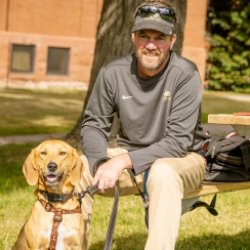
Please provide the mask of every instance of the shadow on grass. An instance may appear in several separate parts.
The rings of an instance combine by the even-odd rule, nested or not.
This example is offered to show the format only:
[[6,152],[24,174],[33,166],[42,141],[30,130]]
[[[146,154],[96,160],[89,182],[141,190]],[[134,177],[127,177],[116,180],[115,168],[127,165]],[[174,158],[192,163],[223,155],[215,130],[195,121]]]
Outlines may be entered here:
[[[207,235],[197,236],[188,237],[184,239],[179,239],[176,245],[175,250],[202,250],[200,249],[207,250],[250,250],[249,239],[250,241],[250,230],[247,230],[235,235],[211,234]],[[126,249],[137,250],[143,250],[146,240],[146,234],[135,233],[127,237],[115,237],[113,241],[112,248],[114,250],[122,250]],[[88,250],[99,250],[104,248],[105,241],[98,241],[90,246]]]
[[249,230],[243,231],[239,233],[234,235],[212,234],[205,235],[201,236],[195,236],[184,239],[182,239],[178,241],[176,246],[176,250],[183,250],[181,249],[190,250],[198,250],[202,249],[207,250],[250,250],[250,228]]
[[[147,235],[142,233],[136,233],[126,237],[114,237],[112,244],[112,250],[126,250],[124,249],[133,250],[142,250],[144,247],[146,240]],[[104,249],[105,242],[103,241],[98,241],[90,246],[88,249],[89,250],[97,250]]]

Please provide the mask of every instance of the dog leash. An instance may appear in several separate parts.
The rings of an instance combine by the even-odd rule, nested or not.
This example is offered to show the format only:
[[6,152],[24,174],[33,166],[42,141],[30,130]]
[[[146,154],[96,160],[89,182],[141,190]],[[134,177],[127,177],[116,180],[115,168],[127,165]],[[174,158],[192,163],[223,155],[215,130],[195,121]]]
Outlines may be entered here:
[[[114,190],[114,199],[113,206],[110,218],[108,229],[106,234],[106,238],[105,243],[104,250],[111,250],[112,241],[113,239],[113,235],[115,227],[117,215],[118,208],[119,202],[119,190],[117,186],[118,185],[115,185]],[[88,186],[85,191],[82,192],[78,194],[79,200],[81,200],[87,194],[91,195],[92,196],[99,191],[98,187],[96,186]]]
[[114,189],[114,200],[113,207],[109,223],[108,229],[106,235],[106,239],[105,243],[104,250],[110,250],[111,248],[113,236],[113,234],[115,226],[117,214],[119,202],[119,190],[117,186],[115,186]]

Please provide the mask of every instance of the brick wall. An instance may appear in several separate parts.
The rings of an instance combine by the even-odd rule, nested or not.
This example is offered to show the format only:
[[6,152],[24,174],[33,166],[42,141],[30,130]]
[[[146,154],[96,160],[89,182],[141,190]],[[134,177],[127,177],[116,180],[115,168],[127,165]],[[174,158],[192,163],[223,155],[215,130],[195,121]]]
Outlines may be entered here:
[[[10,83],[14,81],[22,83],[26,81],[34,82],[34,83],[43,81],[58,82],[66,81],[67,82],[77,82],[88,83],[89,81],[90,73],[94,51],[95,40],[90,38],[67,37],[40,35],[8,32],[8,34],[0,32],[0,49],[1,53],[0,66],[0,79],[8,79]],[[9,62],[11,61],[10,54],[12,44],[32,45],[36,46],[34,67],[34,73],[19,73],[9,72]],[[66,48],[70,48],[71,52],[70,55],[69,74],[66,76],[61,76],[57,75],[55,76],[47,74],[47,53],[48,47]]]
[[200,73],[204,84],[206,61],[207,54],[206,43],[205,35],[206,27],[207,0],[187,0],[187,17],[185,25],[184,37],[183,46],[183,51],[182,55],[195,62],[198,67]]
[[[74,0],[70,1],[54,0],[24,0],[0,0],[0,83],[6,85],[15,82],[18,84],[31,83],[37,84],[46,82],[56,84],[64,82],[66,84],[88,84],[90,77],[90,73],[94,52],[96,28],[99,20],[103,0]],[[196,63],[203,79],[205,75],[206,57],[205,28],[207,0],[187,0],[187,17],[184,34],[183,55]],[[34,73],[24,74],[10,72],[11,50],[12,44],[35,45],[36,48],[35,61]],[[64,76],[56,76],[48,75],[46,71],[47,61],[47,51],[49,46],[70,48],[70,62],[68,75]]]
[[[56,84],[64,82],[66,84],[74,84],[78,83],[85,84],[89,83],[90,73],[94,52],[96,30],[99,20],[103,0],[71,0],[73,1],[49,0],[0,0],[0,51],[1,55],[0,60],[0,84],[5,85],[31,83],[38,84],[47,82],[48,83]],[[34,64],[35,68],[33,73],[14,73],[10,71],[11,53],[12,44],[31,45],[35,45],[35,60]],[[47,61],[48,47],[69,48],[70,50],[69,71],[67,76],[52,75],[48,75],[46,71],[47,67]]]
[[0,30],[5,31],[26,33],[43,34],[61,36],[74,36],[88,38],[94,38],[96,33],[96,28],[98,23],[102,5],[102,0],[74,0],[70,1],[68,0],[64,1],[60,0],[24,0],[26,1],[18,0],[0,0]]

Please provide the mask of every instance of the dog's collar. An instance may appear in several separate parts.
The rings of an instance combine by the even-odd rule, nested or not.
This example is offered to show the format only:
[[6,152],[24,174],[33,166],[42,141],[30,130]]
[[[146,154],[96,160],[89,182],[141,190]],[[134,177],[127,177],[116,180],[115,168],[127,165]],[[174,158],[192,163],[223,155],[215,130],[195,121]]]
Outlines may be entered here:
[[75,195],[81,204],[81,200],[85,197],[86,194],[92,195],[91,196],[98,191],[98,187],[96,186],[88,186],[86,190],[76,194],[72,192],[73,193],[68,194],[64,194],[60,195],[61,194],[50,193],[46,191],[42,190],[39,190],[39,194],[40,192],[48,202],[61,203],[63,203],[67,201],[73,197],[74,197]]
[[60,195],[61,194],[50,193],[46,191],[40,190],[40,192],[48,202],[60,203],[64,203],[73,197],[73,193],[68,194],[64,194]]

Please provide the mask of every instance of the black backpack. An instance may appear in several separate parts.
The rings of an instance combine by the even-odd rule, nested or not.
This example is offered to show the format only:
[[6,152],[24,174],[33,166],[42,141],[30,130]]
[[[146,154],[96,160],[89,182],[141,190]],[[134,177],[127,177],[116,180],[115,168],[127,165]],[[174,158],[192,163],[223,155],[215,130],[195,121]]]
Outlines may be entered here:
[[207,162],[206,170],[205,175],[205,180],[210,181],[225,182],[229,182],[250,181],[250,139],[240,135],[234,129],[234,131],[225,136],[211,134],[208,130],[205,134],[206,139],[204,143],[204,151]]
[[[231,182],[250,181],[250,139],[240,135],[234,130],[232,126],[226,126],[220,125],[212,126],[209,124],[205,124],[202,131],[196,131],[198,136],[204,138],[203,149],[203,154],[207,161],[205,176],[204,180],[218,182]],[[215,193],[210,204],[200,200],[196,201],[190,209],[190,211],[195,209],[199,207],[204,207],[213,215],[217,217],[218,213],[215,207],[217,196]]]

